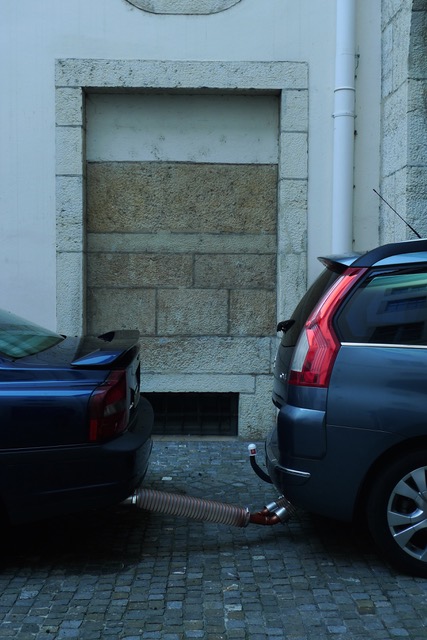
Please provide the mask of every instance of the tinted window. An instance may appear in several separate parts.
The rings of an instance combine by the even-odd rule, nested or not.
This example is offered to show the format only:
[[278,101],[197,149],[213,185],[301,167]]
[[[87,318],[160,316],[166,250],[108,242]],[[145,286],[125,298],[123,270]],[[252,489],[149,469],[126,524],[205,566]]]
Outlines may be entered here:
[[282,341],[282,346],[294,346],[296,343],[303,327],[311,312],[327,290],[340,275],[328,269],[325,269],[311,286],[298,304],[291,318],[295,323],[283,334]]
[[427,345],[427,273],[419,270],[375,273],[364,281],[344,305],[336,320],[336,324],[339,336],[343,341],[369,343],[421,345]]
[[4,355],[10,358],[14,359],[36,354],[57,344],[63,340],[63,337],[47,329],[45,329],[7,311],[0,310],[0,354]]

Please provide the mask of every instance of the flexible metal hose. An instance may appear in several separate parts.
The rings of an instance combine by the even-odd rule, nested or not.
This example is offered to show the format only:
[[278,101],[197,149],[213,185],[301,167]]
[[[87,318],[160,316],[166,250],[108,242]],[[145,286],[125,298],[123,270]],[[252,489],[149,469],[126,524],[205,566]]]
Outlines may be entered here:
[[139,508],[151,511],[198,520],[239,527],[245,527],[250,523],[261,525],[273,525],[286,522],[295,513],[295,509],[284,496],[264,507],[260,512],[250,513],[248,509],[234,505],[178,494],[174,494],[140,487],[132,496],[124,502],[135,505]]
[[140,488],[132,498],[132,502],[138,507],[150,511],[158,512],[176,516],[239,527],[245,527],[249,524],[250,518],[250,514],[248,509],[233,505],[193,497],[185,495],[163,492],[150,489]]

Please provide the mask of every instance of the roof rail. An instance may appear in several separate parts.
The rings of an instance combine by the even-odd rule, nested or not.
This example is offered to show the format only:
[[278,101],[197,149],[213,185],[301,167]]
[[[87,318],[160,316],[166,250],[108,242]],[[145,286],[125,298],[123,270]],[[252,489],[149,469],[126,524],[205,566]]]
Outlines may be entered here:
[[387,244],[375,248],[362,255],[353,262],[352,267],[368,267],[372,266],[379,261],[388,257],[408,253],[427,252],[427,239],[415,239],[417,240],[412,240]]

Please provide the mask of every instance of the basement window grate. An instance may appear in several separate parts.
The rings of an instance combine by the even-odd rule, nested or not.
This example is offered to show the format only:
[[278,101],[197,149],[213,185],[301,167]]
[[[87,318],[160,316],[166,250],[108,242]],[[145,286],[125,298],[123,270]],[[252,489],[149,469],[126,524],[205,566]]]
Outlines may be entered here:
[[208,436],[236,436],[238,432],[238,405],[239,393],[187,393],[148,393],[144,395],[152,405],[154,412],[154,435]]

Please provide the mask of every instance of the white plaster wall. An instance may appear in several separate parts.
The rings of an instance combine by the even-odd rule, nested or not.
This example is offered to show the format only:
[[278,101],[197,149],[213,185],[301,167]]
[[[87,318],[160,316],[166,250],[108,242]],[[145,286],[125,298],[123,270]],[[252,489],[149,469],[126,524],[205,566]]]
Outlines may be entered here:
[[[0,103],[0,229],[2,241],[0,284],[4,306],[51,327],[55,327],[56,288],[55,227],[55,133],[54,66],[57,58],[82,58],[168,60],[192,60],[303,61],[309,64],[309,191],[308,198],[309,236],[309,280],[318,268],[314,256],[328,251],[330,242],[331,166],[335,28],[335,1],[291,0],[242,0],[228,10],[208,16],[167,16],[143,12],[123,0],[75,0],[71,1],[45,0],[35,3],[30,0],[3,0],[0,4],[0,77],[2,89]],[[359,129],[359,157],[364,158],[358,179],[366,181],[378,161],[376,143],[372,145],[371,140],[378,132],[367,112],[365,143]],[[376,67],[376,59],[370,55],[371,41],[364,41],[360,55],[369,59],[371,68]],[[357,2],[361,12],[360,33],[366,33],[363,14],[372,0]],[[369,84],[368,77],[359,79],[358,91],[363,93]],[[366,234],[378,225],[374,216],[363,229]]]

